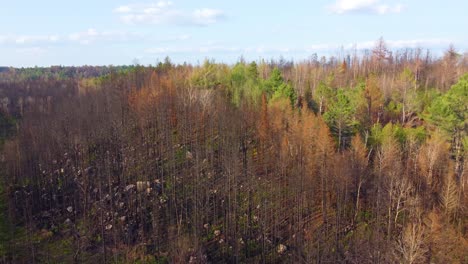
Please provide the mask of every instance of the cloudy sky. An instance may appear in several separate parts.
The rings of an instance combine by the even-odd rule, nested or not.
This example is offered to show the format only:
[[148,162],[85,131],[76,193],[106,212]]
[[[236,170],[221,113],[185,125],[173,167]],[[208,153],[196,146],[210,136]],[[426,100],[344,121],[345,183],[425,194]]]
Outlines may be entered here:
[[374,42],[382,35],[391,48],[418,47],[428,48],[440,53],[452,43],[461,52],[468,51],[468,19],[466,15],[468,0],[320,0],[292,0],[288,1],[242,0],[233,1],[211,0],[196,1],[182,0],[86,0],[74,1],[52,0],[16,0],[2,2],[0,8],[0,66],[94,65],[131,64],[137,61],[143,64],[154,64],[168,56],[174,61],[196,63],[208,58],[226,62],[234,62],[241,56],[247,59],[274,58],[281,56],[298,60],[309,57],[313,53],[320,55],[334,55],[354,49],[360,50],[372,47]]

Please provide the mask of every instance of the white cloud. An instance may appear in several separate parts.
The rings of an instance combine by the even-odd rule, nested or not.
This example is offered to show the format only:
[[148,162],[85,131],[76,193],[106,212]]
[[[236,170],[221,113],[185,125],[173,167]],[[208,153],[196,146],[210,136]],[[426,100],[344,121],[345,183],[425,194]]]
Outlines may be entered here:
[[225,18],[225,14],[222,10],[207,8],[196,9],[192,11],[189,11],[176,8],[172,1],[160,1],[154,3],[128,5],[120,6],[114,9],[114,13],[118,13],[122,22],[129,24],[140,24],[144,23],[149,24],[165,24],[188,25],[193,25],[204,26],[213,24]]
[[202,45],[195,47],[162,47],[150,48],[145,50],[146,53],[155,54],[172,54],[195,53],[235,53],[239,54],[246,53],[260,53],[264,54],[273,53],[288,53],[300,51],[296,48],[276,47],[266,47],[262,46],[252,47],[245,47],[227,46],[212,44],[214,45]]
[[204,25],[213,24],[224,17],[224,12],[220,10],[205,8],[201,9],[198,9],[192,12],[193,21],[197,24]]
[[130,32],[122,31],[104,31],[100,32],[93,28],[91,28],[86,31],[69,34],[68,39],[69,41],[76,42],[86,45],[99,41],[128,41],[132,40],[141,39],[143,36],[140,34]]
[[423,47],[421,48],[428,47],[442,47],[450,45],[453,41],[445,39],[415,39],[411,40],[398,40],[388,41],[387,45],[391,48],[396,48],[394,49],[403,48],[412,48]]
[[22,45],[43,44],[50,44],[59,42],[62,38],[58,35],[10,35],[6,36],[0,36],[0,44],[11,44]]
[[[446,39],[411,39],[409,40],[385,40],[387,47],[391,49],[417,48],[441,48],[449,45],[453,41]],[[330,51],[342,49],[346,50],[350,50],[354,49],[359,50],[373,49],[376,45],[376,41],[363,41],[361,42],[340,44],[334,43],[328,43],[316,44],[307,46],[304,50],[308,52]]]
[[183,34],[181,35],[169,36],[156,39],[156,41],[161,42],[174,42],[185,41],[191,39],[191,36],[187,34]]
[[328,7],[330,11],[337,14],[354,13],[366,13],[377,14],[382,15],[392,13],[400,13],[404,7],[400,4],[392,4],[392,5],[384,3],[380,0],[337,0],[334,4]]
[[315,44],[305,47],[305,50],[308,52],[313,52],[327,50],[331,49],[335,49],[337,48],[336,44]]
[[[303,47],[266,47],[262,45],[247,47],[225,46],[217,44],[208,44],[189,47],[188,46],[180,47],[157,47],[146,49],[144,53],[153,54],[161,54],[165,55],[170,54],[186,54],[191,53],[195,54],[200,53],[232,53],[240,55],[243,54],[302,54],[320,52],[328,53],[337,51],[342,49],[345,51],[351,51],[356,50],[361,51],[374,48],[376,41],[361,41],[363,42],[349,43],[324,43],[314,44]],[[447,46],[454,41],[443,39],[411,39],[409,40],[389,40],[385,42],[390,49],[419,48],[442,48]]]
[[313,51],[309,48],[299,48],[277,47],[266,47],[262,45],[258,46],[242,47],[231,46],[215,45],[200,45],[193,47],[158,47],[146,49],[145,52],[151,54],[173,54],[196,53],[235,53],[240,55],[244,53],[247,54],[288,54],[306,52]]
[[[448,46],[453,41],[445,39],[411,39],[407,40],[384,40],[388,48],[393,49],[416,48],[431,48]],[[374,48],[376,44],[376,41],[363,41],[365,42],[352,43],[342,46],[346,49],[350,49],[355,48],[359,50],[370,49]]]
[[44,48],[40,47],[29,47],[27,48],[19,48],[15,50],[18,53],[22,55],[33,56],[39,56],[44,54],[48,51]]
[[5,46],[15,46],[19,48],[28,48],[40,46],[45,47],[52,45],[77,43],[85,45],[100,42],[109,42],[118,43],[134,41],[139,41],[149,43],[165,43],[185,41],[191,39],[191,36],[187,34],[163,36],[151,36],[135,32],[123,31],[116,30],[112,31],[101,31],[94,28],[89,29],[84,31],[61,35],[56,34],[46,35],[0,35],[0,45]]
[[155,54],[167,54],[188,53],[227,53],[236,52],[238,53],[243,51],[243,49],[235,47],[215,46],[200,46],[198,47],[162,47],[150,48],[145,50],[146,53]]
[[128,13],[132,11],[131,7],[127,6],[121,6],[117,8],[114,11],[114,12],[119,13]]

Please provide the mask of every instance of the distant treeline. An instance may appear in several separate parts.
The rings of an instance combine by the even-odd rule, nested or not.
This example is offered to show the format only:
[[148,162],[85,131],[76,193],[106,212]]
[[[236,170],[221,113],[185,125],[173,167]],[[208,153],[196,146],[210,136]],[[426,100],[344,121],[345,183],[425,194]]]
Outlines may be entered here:
[[62,66],[40,67],[21,68],[7,67],[0,67],[0,83],[7,82],[12,82],[34,80],[42,79],[43,80],[53,79],[58,80],[72,79],[89,78],[94,78],[110,74],[112,71],[119,72],[127,71],[133,69],[138,66],[131,65],[127,66],[77,66],[79,67],[71,66]]

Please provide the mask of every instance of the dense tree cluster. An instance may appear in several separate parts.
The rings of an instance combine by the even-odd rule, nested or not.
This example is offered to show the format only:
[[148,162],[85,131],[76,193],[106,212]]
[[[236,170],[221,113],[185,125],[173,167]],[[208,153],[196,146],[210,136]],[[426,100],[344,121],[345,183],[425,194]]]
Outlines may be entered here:
[[[166,263],[284,263],[463,263],[468,261],[468,197],[466,168],[468,141],[467,133],[468,69],[467,56],[460,55],[451,47],[442,58],[435,58],[418,50],[389,51],[382,40],[374,50],[361,56],[354,55],[318,60],[316,56],[300,63],[280,61],[248,63],[242,60],[234,65],[218,64],[208,60],[200,66],[174,65],[168,60],[155,67],[134,67],[128,71],[110,72],[101,78],[86,78],[23,80],[1,85],[2,118],[14,117],[19,120],[15,133],[3,144],[2,165],[2,180],[6,217],[13,228],[1,240],[0,253],[4,261],[31,263],[35,262]],[[4,224],[0,217],[0,230]]]

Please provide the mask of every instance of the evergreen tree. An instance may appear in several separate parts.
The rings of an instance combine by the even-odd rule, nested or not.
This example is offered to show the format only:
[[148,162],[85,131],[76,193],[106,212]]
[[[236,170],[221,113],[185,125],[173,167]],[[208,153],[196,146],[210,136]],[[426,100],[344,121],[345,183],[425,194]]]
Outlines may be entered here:
[[342,89],[339,89],[336,96],[334,100],[330,102],[329,106],[327,110],[323,116],[325,120],[329,126],[332,133],[337,139],[338,143],[338,148],[342,149],[349,143],[348,140],[354,132],[354,128],[357,123],[354,117],[354,114],[356,110],[355,106],[351,102],[349,98]]

